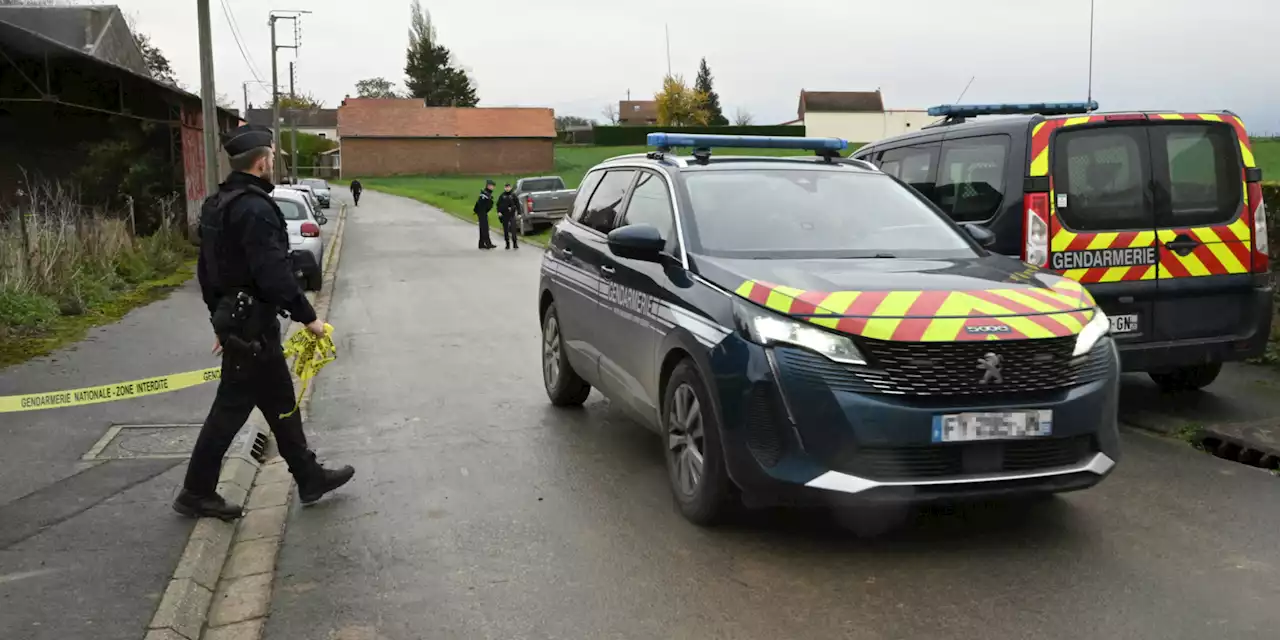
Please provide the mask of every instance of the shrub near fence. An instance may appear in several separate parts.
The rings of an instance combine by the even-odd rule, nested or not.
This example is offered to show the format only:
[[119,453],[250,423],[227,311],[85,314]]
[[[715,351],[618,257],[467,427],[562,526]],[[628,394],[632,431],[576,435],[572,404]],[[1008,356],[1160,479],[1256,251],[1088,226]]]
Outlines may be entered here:
[[777,125],[771,126],[597,126],[593,128],[594,145],[599,146],[642,146],[647,144],[647,134],[655,132],[698,134],[775,136],[786,137],[804,137],[806,129],[802,126],[790,126]]
[[1262,185],[1263,199],[1267,214],[1267,232],[1271,265],[1273,271],[1280,271],[1280,218],[1280,182],[1269,182]]

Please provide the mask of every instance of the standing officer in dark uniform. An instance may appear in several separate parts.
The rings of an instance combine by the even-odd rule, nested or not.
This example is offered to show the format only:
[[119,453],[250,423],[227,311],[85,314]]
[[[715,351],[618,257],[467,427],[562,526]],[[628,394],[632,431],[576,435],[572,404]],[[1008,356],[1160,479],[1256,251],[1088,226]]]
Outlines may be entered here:
[[222,355],[222,372],[217,394],[192,453],[183,488],[172,507],[183,515],[231,520],[242,516],[242,506],[229,503],[215,492],[223,456],[256,405],[270,425],[279,450],[297,484],[301,502],[308,504],[349,481],[355,472],[349,465],[337,470],[325,470],[308,447],[299,413],[281,418],[295,407],[294,386],[282,349],[281,329],[277,316],[286,314],[317,336],[324,336],[324,326],[299,287],[289,261],[289,244],[284,216],[271,196],[273,162],[272,131],[265,127],[245,124],[223,138],[233,172],[204,203],[201,214],[198,277],[216,336],[214,353]]
[[517,240],[518,232],[516,217],[519,211],[519,202],[516,195],[513,191],[511,183],[505,183],[504,192],[497,198],[497,208],[503,228],[504,243],[506,244],[506,249],[519,249]]
[[483,250],[496,248],[491,239],[489,232],[489,221],[488,214],[494,206],[492,191],[495,184],[493,180],[486,180],[485,186],[473,208],[473,212],[478,216],[479,226],[479,241],[478,248]]

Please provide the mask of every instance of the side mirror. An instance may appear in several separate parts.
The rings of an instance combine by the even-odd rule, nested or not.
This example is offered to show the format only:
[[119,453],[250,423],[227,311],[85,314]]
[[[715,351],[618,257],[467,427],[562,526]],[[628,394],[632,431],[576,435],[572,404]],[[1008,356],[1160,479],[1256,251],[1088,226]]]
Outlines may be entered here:
[[666,246],[666,241],[655,227],[645,224],[634,224],[615,229],[607,235],[609,249],[619,257],[656,262],[661,260],[661,253]]
[[316,214],[317,223],[322,226],[327,224],[328,221],[327,217],[322,214]]
[[961,224],[962,228],[983,248],[989,248],[995,243],[996,235],[986,228],[975,224]]

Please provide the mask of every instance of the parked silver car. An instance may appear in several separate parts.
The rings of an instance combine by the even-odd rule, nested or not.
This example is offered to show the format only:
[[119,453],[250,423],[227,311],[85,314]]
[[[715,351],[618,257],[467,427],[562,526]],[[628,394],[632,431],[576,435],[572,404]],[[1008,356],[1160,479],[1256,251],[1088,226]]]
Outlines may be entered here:
[[284,183],[278,186],[298,192],[304,195],[313,210],[317,211],[321,209],[319,199],[312,187],[299,181],[297,184],[289,183]]
[[315,196],[321,209],[328,209],[331,205],[331,192],[330,187],[326,180],[315,178],[306,178],[299,181],[301,185],[310,186]]
[[284,215],[288,229],[290,245],[290,257],[296,274],[303,283],[306,290],[315,291],[320,290],[323,277],[324,240],[321,227],[327,223],[327,218],[316,211],[306,193],[291,185],[278,187],[273,190],[272,195]]

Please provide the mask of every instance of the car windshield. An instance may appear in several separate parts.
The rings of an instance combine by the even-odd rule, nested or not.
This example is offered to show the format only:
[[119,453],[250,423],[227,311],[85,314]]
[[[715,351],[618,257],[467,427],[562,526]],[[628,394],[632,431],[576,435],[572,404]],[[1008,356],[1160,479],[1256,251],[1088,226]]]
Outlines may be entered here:
[[303,184],[314,188],[323,189],[327,189],[328,187],[327,183],[323,180],[315,179],[307,179],[302,181]]
[[972,244],[908,189],[885,175],[838,170],[715,170],[687,172],[685,184],[694,211],[688,241],[693,252],[732,258],[964,258],[978,255]]
[[526,192],[551,191],[564,189],[564,184],[559,178],[548,178],[546,179],[527,179],[522,181],[520,190]]
[[280,208],[286,220],[297,221],[308,219],[302,204],[295,201],[284,199],[276,199],[276,202]]

